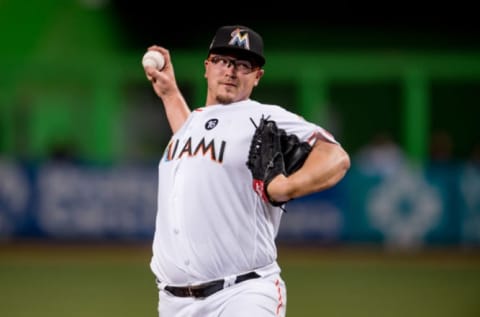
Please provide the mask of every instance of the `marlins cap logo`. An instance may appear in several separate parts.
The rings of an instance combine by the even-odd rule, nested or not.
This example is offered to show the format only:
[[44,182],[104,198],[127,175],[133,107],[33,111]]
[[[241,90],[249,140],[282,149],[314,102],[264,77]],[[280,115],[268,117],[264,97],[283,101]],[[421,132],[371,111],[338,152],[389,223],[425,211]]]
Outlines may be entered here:
[[229,45],[242,47],[248,50],[250,50],[249,36],[248,32],[243,29],[237,28],[231,33],[231,40],[229,41]]
[[235,52],[242,53],[242,56],[249,56],[259,66],[263,66],[265,63],[265,59],[263,55],[263,41],[261,36],[253,30],[245,26],[239,25],[233,25],[231,26],[223,26],[218,29],[217,30],[209,48],[209,53],[215,53],[222,54],[226,52]]

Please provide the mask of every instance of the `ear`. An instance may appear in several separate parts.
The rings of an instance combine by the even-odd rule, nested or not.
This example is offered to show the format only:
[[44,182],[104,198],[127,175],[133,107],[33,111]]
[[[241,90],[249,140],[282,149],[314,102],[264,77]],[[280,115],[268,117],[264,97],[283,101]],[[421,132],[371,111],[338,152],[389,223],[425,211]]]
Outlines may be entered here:
[[264,74],[264,69],[260,69],[256,72],[255,83],[254,81],[254,86],[257,86],[258,85],[261,78]]
[[207,68],[208,60],[204,60],[204,68],[205,66],[204,78],[207,78]]

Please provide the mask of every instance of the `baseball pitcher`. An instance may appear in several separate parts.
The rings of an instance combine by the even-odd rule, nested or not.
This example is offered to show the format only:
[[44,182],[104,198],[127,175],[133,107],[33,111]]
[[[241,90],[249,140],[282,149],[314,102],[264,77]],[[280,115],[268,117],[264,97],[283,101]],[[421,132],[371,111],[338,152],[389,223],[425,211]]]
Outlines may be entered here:
[[159,317],[225,317],[248,316],[262,317],[285,316],[287,300],[285,285],[277,259],[275,240],[288,201],[305,195],[332,187],[342,179],[350,166],[349,156],[333,136],[321,127],[278,105],[264,104],[249,98],[264,74],[263,38],[256,32],[244,25],[221,26],[215,33],[204,62],[207,93],[205,106],[190,110],[177,85],[169,50],[159,46],[152,46],[148,49],[163,53],[165,64],[161,70],[145,66],[145,73],[157,95],[161,98],[173,134],[161,158],[158,168],[158,191],[156,225],[150,266],[156,279],[159,292]]

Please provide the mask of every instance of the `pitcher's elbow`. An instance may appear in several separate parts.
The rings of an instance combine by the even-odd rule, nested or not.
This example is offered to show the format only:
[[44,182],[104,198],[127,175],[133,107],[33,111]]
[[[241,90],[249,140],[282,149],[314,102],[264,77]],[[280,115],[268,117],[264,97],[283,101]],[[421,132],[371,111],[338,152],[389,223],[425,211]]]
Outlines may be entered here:
[[345,152],[342,154],[341,163],[341,168],[343,169],[344,173],[344,174],[350,169],[351,165],[351,161],[350,157],[347,152]]
[[351,161],[349,155],[344,151],[338,161],[336,177],[333,177],[331,186],[335,185],[342,180],[351,166]]

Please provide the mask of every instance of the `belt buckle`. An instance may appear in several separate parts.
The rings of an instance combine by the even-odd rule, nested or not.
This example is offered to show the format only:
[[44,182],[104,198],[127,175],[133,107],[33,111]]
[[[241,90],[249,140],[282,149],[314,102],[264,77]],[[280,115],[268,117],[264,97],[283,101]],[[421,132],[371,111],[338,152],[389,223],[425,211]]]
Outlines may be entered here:
[[187,289],[188,296],[193,297],[193,292],[191,286],[188,286]]

